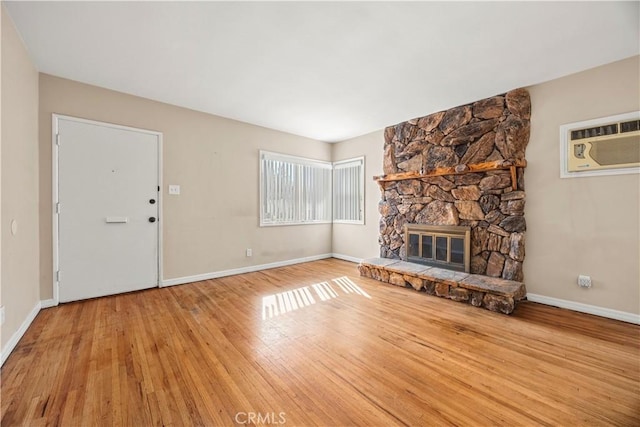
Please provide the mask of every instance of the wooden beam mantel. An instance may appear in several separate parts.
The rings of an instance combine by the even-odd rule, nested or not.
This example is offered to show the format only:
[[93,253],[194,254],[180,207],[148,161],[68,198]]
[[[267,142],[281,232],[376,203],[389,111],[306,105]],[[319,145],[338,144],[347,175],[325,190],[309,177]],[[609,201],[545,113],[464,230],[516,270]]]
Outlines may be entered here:
[[520,160],[510,161],[498,160],[500,161],[485,162],[476,164],[464,165],[458,165],[454,167],[445,167],[422,173],[417,171],[397,173],[382,175],[373,177],[374,180],[379,183],[412,179],[418,179],[448,175],[456,175],[470,173],[486,172],[496,170],[510,170],[513,190],[517,190],[517,182],[516,167],[524,168],[527,164],[526,160]]

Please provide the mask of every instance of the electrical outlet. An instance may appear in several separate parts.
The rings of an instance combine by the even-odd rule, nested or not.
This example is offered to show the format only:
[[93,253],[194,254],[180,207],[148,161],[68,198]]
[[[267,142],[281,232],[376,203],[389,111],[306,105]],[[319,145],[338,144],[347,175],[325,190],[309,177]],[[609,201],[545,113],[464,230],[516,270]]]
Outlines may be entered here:
[[180,195],[181,189],[180,190],[180,185],[169,185],[168,188],[168,193],[171,195]]
[[578,278],[578,284],[580,287],[589,288],[592,286],[591,277],[589,276],[583,275],[579,275]]
[[251,257],[252,255],[252,249],[248,248],[246,250],[246,257]]

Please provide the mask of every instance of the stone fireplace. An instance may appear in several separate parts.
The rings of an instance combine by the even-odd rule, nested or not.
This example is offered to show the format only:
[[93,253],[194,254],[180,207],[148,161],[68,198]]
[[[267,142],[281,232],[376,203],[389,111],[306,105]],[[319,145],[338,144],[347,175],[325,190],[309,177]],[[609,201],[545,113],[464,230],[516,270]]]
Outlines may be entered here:
[[385,129],[384,161],[384,175],[376,178],[382,190],[382,197],[378,207],[381,214],[379,242],[381,257],[406,260],[413,257],[407,255],[408,246],[405,224],[436,226],[461,226],[470,229],[469,273],[519,281],[523,280],[522,264],[525,254],[524,248],[526,224],[524,216],[525,198],[524,184],[525,150],[529,140],[531,104],[528,92],[524,89],[517,89],[507,93],[391,126]]
[[507,314],[513,312],[518,301],[526,298],[522,265],[525,254],[525,187],[524,183],[525,151],[529,138],[531,106],[528,92],[523,88],[385,128],[383,168],[385,175],[374,177],[381,189],[380,214],[380,257],[363,260],[359,266],[360,275],[398,286],[411,287],[415,290]]

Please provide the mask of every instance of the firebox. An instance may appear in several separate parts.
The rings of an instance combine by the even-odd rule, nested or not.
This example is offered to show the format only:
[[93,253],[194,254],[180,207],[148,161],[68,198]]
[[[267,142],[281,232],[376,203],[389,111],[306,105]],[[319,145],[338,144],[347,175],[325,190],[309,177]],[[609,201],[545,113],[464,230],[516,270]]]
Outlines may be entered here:
[[405,224],[406,261],[432,266],[440,267],[458,271],[469,272],[470,256],[470,227],[462,226],[454,226],[415,224]]

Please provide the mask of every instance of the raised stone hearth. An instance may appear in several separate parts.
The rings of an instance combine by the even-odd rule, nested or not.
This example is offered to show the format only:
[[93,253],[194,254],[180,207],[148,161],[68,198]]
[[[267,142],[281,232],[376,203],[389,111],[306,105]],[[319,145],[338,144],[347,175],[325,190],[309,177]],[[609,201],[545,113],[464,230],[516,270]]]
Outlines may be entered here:
[[455,301],[464,302],[496,312],[507,314],[512,313],[518,301],[524,299],[526,295],[525,285],[520,282],[454,271],[391,259],[381,258],[370,258],[362,261],[358,267],[361,275],[398,286],[407,287],[433,295],[450,299]]

